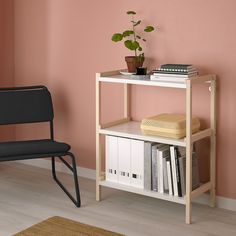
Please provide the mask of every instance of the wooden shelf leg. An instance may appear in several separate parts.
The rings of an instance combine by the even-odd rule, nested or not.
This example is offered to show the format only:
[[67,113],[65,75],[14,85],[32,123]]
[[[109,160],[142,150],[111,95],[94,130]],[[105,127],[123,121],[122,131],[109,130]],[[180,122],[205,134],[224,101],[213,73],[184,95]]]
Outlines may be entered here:
[[211,128],[213,131],[213,133],[211,137],[211,141],[210,158],[210,180],[211,184],[210,197],[210,205],[211,207],[215,207],[216,203],[216,188],[215,184],[216,180],[215,181],[216,163],[216,119],[216,80],[215,75],[213,79],[211,82],[211,86],[210,105],[210,122]]
[[100,130],[100,105],[101,101],[100,88],[101,86],[99,80],[98,82],[98,78],[99,76],[97,74],[96,79],[96,200],[99,201],[101,200],[101,187],[99,184],[101,173],[101,146],[99,130]]
[[101,143],[100,136],[98,133],[96,139],[96,201],[100,201],[101,199],[101,185],[100,187],[99,182],[101,178]]
[[96,201],[100,201],[101,199],[101,187],[97,182],[96,184]]
[[130,85],[128,84],[124,84],[124,118],[129,118],[130,116]]
[[185,218],[186,224],[191,224],[191,217],[192,207],[191,203],[192,183],[192,85],[190,80],[187,80],[186,97],[186,220]]

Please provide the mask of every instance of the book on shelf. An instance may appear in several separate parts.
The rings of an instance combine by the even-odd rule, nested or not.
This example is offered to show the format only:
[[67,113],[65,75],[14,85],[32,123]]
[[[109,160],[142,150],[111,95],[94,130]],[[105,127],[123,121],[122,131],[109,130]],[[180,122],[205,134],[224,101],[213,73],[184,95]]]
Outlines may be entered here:
[[169,151],[168,156],[164,157],[163,160],[163,173],[164,189],[164,193],[169,193],[169,186],[168,179],[167,166],[167,162],[170,158],[170,153]]
[[156,70],[162,71],[166,71],[181,72],[186,72],[196,69],[192,66],[194,65],[188,64],[164,64],[160,66],[161,67]]
[[197,73],[199,71],[196,69],[189,71],[184,72],[170,71],[162,71],[158,69],[159,70],[154,70],[152,71],[154,75],[192,75]]
[[178,192],[177,179],[176,169],[175,154],[175,147],[173,146],[170,147],[171,164],[172,177],[173,183],[173,194],[174,196],[178,196]]
[[166,163],[167,165],[167,173],[168,183],[169,195],[174,195],[173,192],[173,181],[171,167],[171,162],[169,158]]
[[186,79],[193,77],[198,75],[198,71],[196,68],[189,64],[165,64],[160,66],[160,68],[153,70],[153,74],[150,76],[150,80],[155,81],[164,82],[162,81],[169,82],[177,82],[182,83],[186,82]]
[[[186,193],[186,149],[182,147],[176,147],[172,146],[171,149],[173,154],[173,148],[175,151],[175,161],[173,170],[172,168],[173,182],[173,187],[176,186],[177,188],[178,196],[184,196]],[[192,190],[193,190],[200,186],[198,160],[197,155],[195,150],[193,150],[192,155]],[[177,196],[177,192],[174,192],[174,195]],[[173,177],[176,176],[176,179]]]
[[181,190],[183,197],[186,193],[186,182],[185,184],[186,178],[186,157],[184,156],[180,157],[179,158],[179,164],[180,176],[181,186]]
[[172,69],[179,68],[186,69],[187,68],[191,68],[194,66],[191,64],[163,64],[162,63],[161,68],[174,68]]
[[151,75],[150,78],[151,81],[168,82],[171,82],[182,83],[186,82],[186,80],[194,76],[197,76],[197,74],[196,74],[192,76],[167,76]]
[[175,79],[176,77],[176,79],[179,78],[187,78],[192,77],[198,75],[198,72],[190,73],[188,74],[184,73],[180,74],[182,73],[158,73],[152,72],[154,73],[150,76],[157,77],[162,77]]
[[181,184],[180,173],[179,160],[180,154],[178,150],[178,147],[175,146],[174,148],[175,156],[176,173],[176,177],[177,185],[178,196],[180,197],[184,196],[182,194]]
[[164,160],[170,156],[170,152],[169,145],[165,145],[158,150],[157,151],[157,164],[158,182],[158,192],[160,193],[164,193],[166,188],[166,190],[168,189],[167,178],[167,173],[166,164],[164,164],[164,162],[166,163],[166,160]]
[[194,77],[198,75],[198,71],[195,69],[194,71],[186,72],[170,72],[156,71],[154,70],[152,75],[150,75],[150,80],[155,81],[176,82],[182,82],[180,83],[186,82],[187,79]]
[[159,149],[163,147],[164,145],[165,147],[165,144],[161,144],[159,143],[152,146],[152,155],[151,160],[152,158],[152,169],[151,167],[152,175],[152,190],[154,191],[158,191],[159,186],[158,182],[159,183],[158,175],[159,167],[158,163]]
[[151,190],[156,191],[157,191],[157,145],[159,144],[156,144],[152,146],[151,162],[151,175],[152,173],[151,182]]
[[146,141],[145,140],[144,147],[144,189],[149,190],[153,189],[152,188],[151,181],[152,183],[152,173],[151,169],[152,165],[152,158],[151,160],[152,152],[152,147],[153,143]]

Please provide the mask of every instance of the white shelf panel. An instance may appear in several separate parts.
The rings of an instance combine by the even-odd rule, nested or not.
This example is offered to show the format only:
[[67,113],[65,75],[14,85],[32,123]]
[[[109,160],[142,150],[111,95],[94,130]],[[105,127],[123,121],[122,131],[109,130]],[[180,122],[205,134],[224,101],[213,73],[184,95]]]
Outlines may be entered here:
[[108,128],[102,129],[100,129],[99,133],[101,134],[110,135],[128,138],[141,140],[155,142],[168,144],[173,145],[181,146],[185,147],[186,145],[185,139],[178,139],[166,138],[157,136],[147,135],[143,134],[140,127],[141,123],[139,122],[134,121],[130,121],[125,123],[113,126]]
[[168,194],[161,194],[157,192],[151,191],[146,190],[137,188],[130,186],[117,183],[104,180],[99,182],[99,185],[112,188],[129,192],[138,194],[155,198],[165,200],[182,204],[185,204],[185,199],[184,197],[180,197],[172,196]]
[[98,80],[102,82],[120,83],[125,84],[146,85],[149,86],[168,87],[171,88],[181,88],[185,89],[186,87],[186,83],[184,82],[176,82],[158,81],[153,81],[149,79],[134,79],[132,78],[128,75],[113,75],[115,76],[110,76],[98,77]]

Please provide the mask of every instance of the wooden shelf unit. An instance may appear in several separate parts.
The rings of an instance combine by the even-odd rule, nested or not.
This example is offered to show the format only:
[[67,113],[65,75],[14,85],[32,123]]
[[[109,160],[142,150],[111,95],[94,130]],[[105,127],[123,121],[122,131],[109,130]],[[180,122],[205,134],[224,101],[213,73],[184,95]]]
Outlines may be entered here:
[[[174,202],[184,204],[186,208],[186,215],[185,220],[187,224],[191,224],[191,203],[194,198],[209,190],[210,192],[210,206],[215,207],[215,177],[216,155],[215,153],[216,141],[215,137],[216,133],[216,76],[212,74],[202,76],[198,76],[188,79],[183,83],[176,83],[161,81],[161,82],[146,80],[131,79],[130,76],[120,75],[119,70],[106,72],[96,74],[96,200],[101,201],[101,186],[103,186],[139,194],[151,197]],[[104,174],[101,169],[101,135],[111,135],[121,137],[148,141],[186,147],[186,195],[183,197],[178,197],[138,188],[105,180]],[[139,122],[132,121],[130,114],[130,109],[129,105],[130,97],[130,85],[138,85],[186,89],[186,137],[183,139],[174,139],[148,135],[144,135],[141,131]],[[124,118],[102,125],[100,122],[100,117],[101,113],[100,108],[101,104],[101,82],[112,83],[119,83],[124,84]],[[210,99],[210,128],[192,134],[192,86],[197,83],[209,83]],[[206,137],[210,137],[210,181],[204,184],[192,191],[192,149],[193,143]]]

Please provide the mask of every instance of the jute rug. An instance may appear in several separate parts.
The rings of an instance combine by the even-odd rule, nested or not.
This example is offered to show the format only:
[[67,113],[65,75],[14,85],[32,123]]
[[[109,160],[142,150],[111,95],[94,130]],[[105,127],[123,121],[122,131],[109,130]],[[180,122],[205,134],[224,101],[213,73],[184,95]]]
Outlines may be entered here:
[[80,223],[75,221],[60,217],[56,216],[55,216],[33,226],[25,230],[14,235],[15,236],[124,236],[124,235],[105,230],[100,228]]

